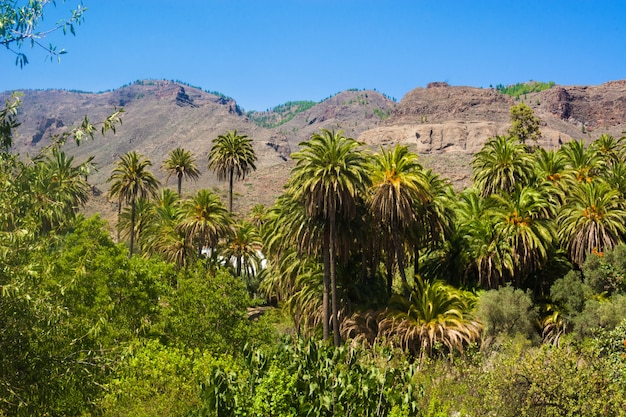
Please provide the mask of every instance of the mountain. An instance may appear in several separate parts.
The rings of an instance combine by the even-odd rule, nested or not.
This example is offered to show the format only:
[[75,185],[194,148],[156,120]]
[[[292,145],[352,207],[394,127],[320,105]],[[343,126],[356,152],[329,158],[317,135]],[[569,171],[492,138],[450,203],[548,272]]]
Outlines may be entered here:
[[[179,146],[192,151],[203,174],[197,183],[184,183],[183,192],[190,193],[201,187],[216,188],[225,196],[226,184],[220,183],[206,168],[206,158],[213,138],[232,129],[251,137],[258,158],[257,171],[236,185],[236,209],[242,213],[256,203],[270,205],[281,192],[292,165],[289,156],[300,143],[322,128],[341,130],[376,150],[382,145],[407,144],[421,155],[423,163],[449,178],[460,187],[468,184],[472,154],[481,148],[487,138],[505,133],[509,125],[509,108],[522,100],[531,107],[542,121],[540,145],[551,148],[573,139],[593,140],[603,132],[620,137],[626,123],[626,80],[610,82],[596,86],[554,86],[549,89],[520,96],[517,100],[494,89],[450,86],[445,83],[432,83],[425,87],[412,90],[398,103],[378,92],[370,90],[350,90],[339,93],[319,103],[291,102],[266,112],[244,113],[233,99],[173,81],[153,80],[137,82],[109,92],[91,93],[54,90],[28,90],[24,93],[15,147],[18,152],[33,154],[48,141],[51,135],[81,122],[87,114],[92,122],[101,120],[117,108],[124,107],[123,123],[115,133],[84,142],[80,147],[68,144],[68,149],[80,162],[93,154],[99,170],[88,179],[102,194],[90,204],[89,211],[113,212],[116,203],[106,201],[106,180],[119,156],[133,149],[151,159],[155,173],[164,184],[167,175],[158,169],[169,151]],[[168,186],[175,187],[174,179],[170,179]],[[0,93],[3,101],[10,93]]]

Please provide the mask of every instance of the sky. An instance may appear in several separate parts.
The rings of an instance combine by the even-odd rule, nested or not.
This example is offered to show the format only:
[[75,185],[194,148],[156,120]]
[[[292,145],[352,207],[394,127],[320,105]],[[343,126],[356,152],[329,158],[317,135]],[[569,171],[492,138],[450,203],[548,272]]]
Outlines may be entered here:
[[[84,22],[76,28],[76,36],[52,33],[44,40],[68,51],[59,62],[47,60],[44,52],[26,46],[22,51],[29,57],[29,64],[22,69],[15,65],[15,54],[0,48],[0,90],[39,89],[57,88],[95,92],[115,89],[139,79],[161,79],[176,80],[233,97],[244,110],[265,110],[289,101],[302,100],[319,101],[349,88],[373,89],[399,100],[409,91],[435,81],[444,81],[456,86],[486,87],[535,80],[567,85],[597,85],[611,80],[626,79],[626,1],[622,0],[472,0],[415,0],[409,1],[325,0],[82,0],[86,10]],[[78,0],[57,1],[56,7],[48,6],[41,29],[49,27],[78,4]]]

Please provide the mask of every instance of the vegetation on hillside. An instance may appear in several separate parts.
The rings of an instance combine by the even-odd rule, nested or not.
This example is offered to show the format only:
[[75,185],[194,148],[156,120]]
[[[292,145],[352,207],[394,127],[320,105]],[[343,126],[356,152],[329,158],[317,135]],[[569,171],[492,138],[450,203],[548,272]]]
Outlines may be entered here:
[[515,98],[518,98],[523,95],[530,93],[538,92],[552,88],[556,83],[552,81],[548,82],[531,81],[526,83],[517,83],[513,85],[503,86],[505,85],[501,84],[496,85],[496,90],[503,94],[508,95]]
[[297,114],[307,110],[318,104],[317,102],[311,101],[289,101],[289,102],[279,105],[264,112],[249,111],[245,114],[255,123],[261,127],[272,128],[279,126],[293,119]]

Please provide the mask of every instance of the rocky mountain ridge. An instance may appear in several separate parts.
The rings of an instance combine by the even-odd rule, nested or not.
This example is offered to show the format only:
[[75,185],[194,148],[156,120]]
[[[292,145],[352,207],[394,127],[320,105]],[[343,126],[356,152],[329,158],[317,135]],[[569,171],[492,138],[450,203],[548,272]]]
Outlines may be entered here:
[[[229,130],[236,130],[251,137],[258,157],[257,172],[236,185],[241,211],[255,202],[270,204],[281,191],[291,168],[290,154],[298,148],[298,144],[322,128],[344,131],[345,135],[357,138],[373,149],[398,143],[407,144],[421,155],[424,163],[461,186],[468,184],[471,155],[482,147],[487,138],[505,133],[509,126],[509,108],[519,102],[493,89],[450,86],[445,83],[435,83],[409,91],[398,104],[381,93],[370,90],[347,90],[329,98],[297,114],[284,124],[271,128],[261,127],[247,116],[232,99],[173,81],[142,81],[108,92],[97,94],[56,90],[24,90],[16,148],[18,152],[34,154],[52,135],[79,123],[86,114],[93,121],[101,120],[115,108],[124,107],[123,122],[116,134],[86,142],[79,147],[67,147],[79,160],[93,154],[99,169],[89,180],[101,190],[109,190],[106,181],[119,155],[133,149],[151,159],[157,176],[164,182],[166,174],[158,169],[170,150],[180,146],[193,152],[203,175],[198,183],[184,185],[189,192],[202,187],[223,189],[212,173],[206,172],[206,158],[213,138]],[[555,86],[547,90],[522,96],[520,100],[531,106],[542,121],[540,146],[552,148],[573,139],[593,140],[603,132],[619,137],[626,128],[626,79],[593,86]],[[8,96],[7,92],[0,95],[3,100]]]

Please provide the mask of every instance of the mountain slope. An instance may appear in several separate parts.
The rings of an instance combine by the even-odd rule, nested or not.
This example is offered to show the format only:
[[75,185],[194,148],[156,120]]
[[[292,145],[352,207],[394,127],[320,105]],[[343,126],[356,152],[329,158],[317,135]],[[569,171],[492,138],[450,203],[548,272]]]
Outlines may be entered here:
[[[444,83],[431,83],[425,88],[413,89],[398,103],[373,90],[350,90],[339,93],[315,105],[307,104],[304,110],[291,108],[245,115],[232,99],[172,81],[140,81],[110,92],[96,94],[53,90],[24,92],[16,150],[32,154],[47,143],[51,135],[78,123],[87,115],[94,121],[101,120],[116,107],[124,107],[123,122],[116,134],[86,142],[78,148],[68,143],[68,151],[76,155],[79,162],[94,154],[99,170],[89,180],[104,193],[91,206],[92,211],[106,211],[115,205],[106,201],[107,179],[119,155],[133,149],[151,159],[154,172],[164,182],[167,175],[158,169],[169,151],[180,146],[193,152],[202,175],[197,184],[183,184],[184,194],[202,187],[215,188],[225,193],[226,186],[217,182],[215,176],[206,170],[206,158],[213,138],[232,129],[251,137],[258,160],[256,172],[234,187],[239,197],[235,207],[241,213],[256,203],[271,204],[280,193],[291,168],[290,154],[305,140],[320,129],[343,130],[345,135],[359,139],[375,150],[381,145],[406,144],[422,155],[422,161],[460,186],[468,185],[471,157],[489,137],[506,132],[509,124],[509,108],[519,102],[492,89],[448,86]],[[541,146],[553,147],[572,139],[590,140],[605,132],[620,137],[626,123],[626,81],[615,81],[596,86],[555,86],[551,89],[523,96],[519,99],[532,107],[543,122]],[[273,128],[261,127],[251,119],[260,117],[276,121]],[[3,101],[9,93],[1,93]]]

